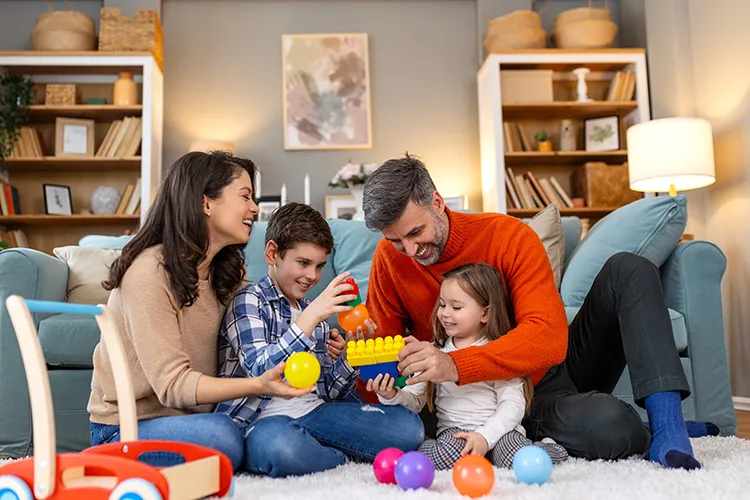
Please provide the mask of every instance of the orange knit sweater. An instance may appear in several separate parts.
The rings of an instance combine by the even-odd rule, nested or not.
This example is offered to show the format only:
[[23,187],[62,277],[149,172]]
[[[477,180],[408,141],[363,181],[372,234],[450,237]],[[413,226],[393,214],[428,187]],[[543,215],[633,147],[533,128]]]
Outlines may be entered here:
[[384,239],[379,242],[374,255],[367,294],[366,306],[377,325],[379,336],[400,334],[407,328],[417,339],[431,341],[433,337],[430,315],[438,298],[443,273],[469,262],[485,262],[497,268],[504,277],[512,301],[517,327],[501,338],[486,345],[461,349],[450,354],[457,366],[460,384],[507,379],[530,375],[534,384],[538,383],[551,367],[563,361],[567,351],[568,327],[562,300],[554,284],[551,266],[543,245],[536,233],[525,223],[513,217],[494,213],[469,214],[445,210],[449,218],[449,236],[446,247],[439,261],[431,266],[424,266],[395,250],[390,242]]

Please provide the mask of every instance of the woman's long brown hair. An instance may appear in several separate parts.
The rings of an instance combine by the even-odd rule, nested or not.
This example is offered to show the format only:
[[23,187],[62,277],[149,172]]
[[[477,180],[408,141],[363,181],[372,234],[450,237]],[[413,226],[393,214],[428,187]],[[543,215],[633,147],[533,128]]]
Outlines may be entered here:
[[[220,198],[225,187],[232,183],[243,171],[248,173],[254,191],[255,164],[251,160],[238,157],[219,151],[209,153],[191,152],[181,157],[171,166],[159,189],[142,227],[135,236],[123,249],[121,255],[110,268],[108,280],[103,283],[105,290],[112,290],[119,287],[126,272],[136,258],[147,249],[160,243],[163,247],[163,264],[169,277],[172,291],[182,307],[192,305],[198,296],[198,265],[207,255],[209,244],[208,230],[203,209],[203,196],[213,199]],[[213,259],[210,268],[211,284],[220,303],[227,304],[240,284],[244,274],[244,250],[246,243],[224,247]]]
[[[497,269],[484,263],[469,263],[453,269],[443,275],[444,283],[450,280],[455,280],[464,291],[483,308],[487,308],[488,321],[481,328],[481,334],[490,341],[496,340],[506,334],[515,327],[515,320],[509,295],[503,279]],[[433,310],[432,319],[435,345],[440,348],[444,347],[448,337],[442,324],[438,318],[438,311],[440,300],[437,300]],[[528,411],[533,395],[533,386],[529,377],[524,377],[524,394],[526,401],[526,408]],[[429,382],[426,389],[428,407],[432,412],[436,384]]]

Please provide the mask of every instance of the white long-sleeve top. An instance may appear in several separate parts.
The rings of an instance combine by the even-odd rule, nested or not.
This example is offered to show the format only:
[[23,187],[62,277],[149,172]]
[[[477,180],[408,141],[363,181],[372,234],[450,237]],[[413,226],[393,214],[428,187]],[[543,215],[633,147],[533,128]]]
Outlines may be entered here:
[[[491,450],[502,436],[515,429],[525,435],[525,431],[521,424],[525,411],[526,404],[522,377],[509,380],[482,382],[459,386],[452,382],[436,383],[434,404],[438,421],[438,434],[446,429],[456,427],[466,431],[480,433],[486,440]],[[418,414],[427,402],[426,387],[425,382],[398,389],[395,397],[389,400],[378,396],[381,403],[387,405],[401,405]],[[448,353],[457,350],[450,337],[441,351]],[[472,346],[486,345],[488,341],[485,337],[476,341]]]

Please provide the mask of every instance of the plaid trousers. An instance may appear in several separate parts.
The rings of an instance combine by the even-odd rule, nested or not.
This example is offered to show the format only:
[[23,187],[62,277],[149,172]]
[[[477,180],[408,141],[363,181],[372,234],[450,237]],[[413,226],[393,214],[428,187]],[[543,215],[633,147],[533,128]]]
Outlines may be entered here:
[[[567,451],[561,446],[553,442],[533,442],[518,431],[512,430],[500,438],[497,444],[488,452],[486,456],[494,466],[502,468],[511,468],[514,457],[517,451],[526,446],[533,445],[543,448],[550,456],[554,465],[564,461],[569,457]],[[428,439],[419,447],[419,451],[427,455],[437,470],[451,469],[461,457],[461,453],[466,443],[465,439],[456,438],[455,433],[468,432],[458,428],[448,428],[441,432],[436,439]]]

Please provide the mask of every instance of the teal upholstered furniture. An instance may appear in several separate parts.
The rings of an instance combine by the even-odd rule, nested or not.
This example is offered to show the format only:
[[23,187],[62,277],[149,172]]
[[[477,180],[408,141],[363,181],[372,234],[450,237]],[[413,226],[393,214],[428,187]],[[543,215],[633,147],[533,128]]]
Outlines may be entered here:
[[[573,317],[587,288],[586,274],[592,279],[606,258],[623,247],[657,261],[661,271],[664,292],[670,309],[675,338],[693,394],[682,404],[686,418],[714,421],[725,434],[736,434],[736,421],[731,399],[724,340],[720,285],[725,266],[725,256],[715,245],[700,240],[675,245],[684,227],[684,198],[670,200],[641,200],[642,204],[610,214],[610,221],[597,224],[580,244],[581,224],[577,218],[563,218],[567,266],[563,275],[561,291],[569,318]],[[3,304],[0,323],[0,456],[20,457],[31,453],[31,421],[27,389],[18,348],[4,304],[7,295],[18,294],[28,298],[59,301],[65,298],[68,269],[63,261],[29,249],[12,249],[0,252],[0,298]],[[60,451],[76,450],[87,446],[89,438],[86,408],[91,374],[91,355],[100,335],[94,320],[63,315],[35,315],[41,341],[50,369]],[[310,292],[313,297],[338,273],[349,269],[366,295],[371,258],[380,236],[367,230],[361,222],[329,220],[336,244],[320,283]],[[252,280],[260,277],[267,269],[263,256],[265,223],[257,223],[247,249],[247,267]],[[81,240],[80,245],[119,247],[126,241],[88,237]],[[629,380],[626,373],[615,391],[617,396],[632,403]]]

